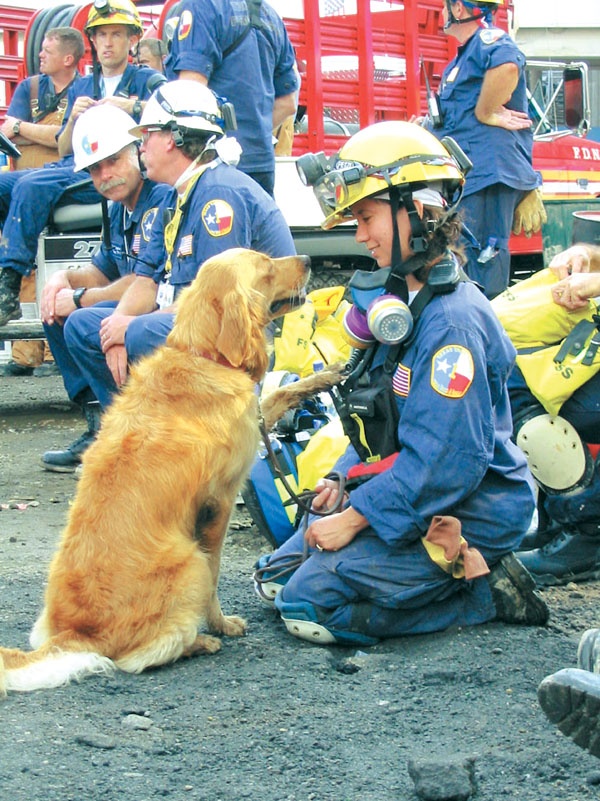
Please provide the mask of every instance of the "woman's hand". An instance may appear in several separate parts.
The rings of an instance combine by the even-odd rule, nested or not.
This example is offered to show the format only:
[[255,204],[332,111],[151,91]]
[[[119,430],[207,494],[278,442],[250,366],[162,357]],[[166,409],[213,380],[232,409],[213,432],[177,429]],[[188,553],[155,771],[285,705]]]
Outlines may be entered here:
[[351,542],[361,530],[369,525],[367,519],[351,507],[347,507],[344,511],[316,519],[307,529],[305,538],[309,546],[321,551],[337,551]]

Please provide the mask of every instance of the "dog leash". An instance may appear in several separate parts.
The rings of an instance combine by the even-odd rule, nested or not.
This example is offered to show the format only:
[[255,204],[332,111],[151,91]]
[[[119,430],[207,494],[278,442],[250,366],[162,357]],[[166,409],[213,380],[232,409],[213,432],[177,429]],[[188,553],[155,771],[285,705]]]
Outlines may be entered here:
[[[318,493],[309,490],[298,493],[292,488],[280,466],[271,444],[271,441],[262,418],[260,424],[260,431],[267,454],[274,470],[291,500],[302,510],[303,552],[292,552],[272,559],[269,564],[256,569],[253,577],[260,593],[262,584],[274,581],[295,571],[308,557],[308,544],[305,537],[310,514],[322,517],[338,512],[344,501],[345,475],[336,471],[332,472],[328,477],[339,482],[338,498],[332,507],[327,510],[316,510],[312,508],[312,502]],[[262,593],[267,600],[272,599]]]

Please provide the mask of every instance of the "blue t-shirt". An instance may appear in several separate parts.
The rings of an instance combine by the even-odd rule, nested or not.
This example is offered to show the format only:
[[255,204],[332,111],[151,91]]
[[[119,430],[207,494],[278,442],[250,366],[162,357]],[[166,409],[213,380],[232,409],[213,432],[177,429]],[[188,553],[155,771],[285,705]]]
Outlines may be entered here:
[[197,72],[207,77],[209,87],[218,95],[233,103],[237,119],[238,130],[230,133],[237,138],[243,150],[239,166],[244,172],[270,172],[274,170],[274,150],[272,142],[273,104],[275,98],[293,93],[298,89],[294,52],[281,18],[270,6],[263,2],[261,8],[261,22],[264,28],[252,29],[236,49],[224,58],[223,53],[239,39],[249,25],[248,7],[243,0],[185,0],[181,4],[178,28],[165,67],[167,75],[172,80],[182,69]]
[[[172,269],[169,280],[175,289],[175,296],[183,288],[192,282],[201,264],[210,257],[233,247],[250,248],[274,257],[293,255],[296,251],[290,230],[281,212],[271,197],[253,180],[236,168],[219,162],[215,162],[199,178],[186,201],[171,256]],[[136,273],[152,276],[157,283],[165,279],[164,268],[154,272],[141,263]]]
[[112,282],[123,276],[133,272],[153,271],[165,265],[166,253],[164,243],[164,210],[173,200],[173,190],[171,186],[145,179],[136,205],[130,215],[121,203],[111,203],[109,209],[110,231],[110,250],[103,242],[98,253],[92,258],[92,263]]
[[479,122],[474,114],[486,71],[507,63],[515,63],[519,68],[519,82],[506,106],[511,109],[527,113],[528,107],[524,69],[525,57],[508,34],[497,28],[480,29],[458,50],[457,55],[444,70],[439,91],[440,106],[443,117],[443,127],[433,131],[438,138],[448,135],[454,138],[473,162],[473,168],[466,179],[465,196],[498,182],[517,190],[530,190],[541,182],[532,166],[533,134],[531,128],[513,131]]

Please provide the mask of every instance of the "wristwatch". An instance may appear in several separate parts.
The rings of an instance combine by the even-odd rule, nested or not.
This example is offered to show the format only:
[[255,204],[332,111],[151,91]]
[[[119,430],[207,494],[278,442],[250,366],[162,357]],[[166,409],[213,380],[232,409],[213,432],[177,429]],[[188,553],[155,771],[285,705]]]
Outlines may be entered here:
[[12,133],[15,135],[19,135],[22,121],[18,120],[13,124]]
[[142,105],[139,99],[134,102],[132,111],[132,115],[138,122],[140,118],[142,111]]
[[87,287],[80,287],[75,289],[72,297],[74,305],[79,309],[82,308],[81,301],[82,297],[87,290]]

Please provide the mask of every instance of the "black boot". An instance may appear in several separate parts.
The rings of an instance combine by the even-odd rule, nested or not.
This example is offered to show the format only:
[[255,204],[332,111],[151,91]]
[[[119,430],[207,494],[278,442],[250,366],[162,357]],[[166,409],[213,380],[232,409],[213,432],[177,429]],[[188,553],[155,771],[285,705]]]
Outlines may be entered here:
[[513,553],[509,553],[493,566],[487,578],[492,593],[492,597],[496,610],[496,620],[510,623],[535,626],[545,626],[549,617],[549,611],[544,601],[535,589],[535,581]]
[[600,525],[593,523],[580,523],[576,526],[565,526],[552,540],[542,547],[537,549],[518,553],[518,557],[540,586],[562,585],[572,581],[579,581],[600,578]]
[[47,470],[55,472],[73,472],[81,462],[83,454],[94,441],[100,429],[101,417],[101,411],[99,403],[94,397],[90,390],[86,390],[77,397],[83,396],[82,409],[89,428],[64,450],[50,451],[44,453],[42,457],[42,466]]
[[19,299],[19,294],[21,285],[22,275],[16,271],[10,268],[3,268],[0,272],[0,327],[12,320],[19,319],[22,315]]
[[595,756],[600,758],[600,676],[585,670],[567,668],[545,678],[538,688],[539,703],[549,720],[558,727],[561,732],[572,739],[575,743]]

